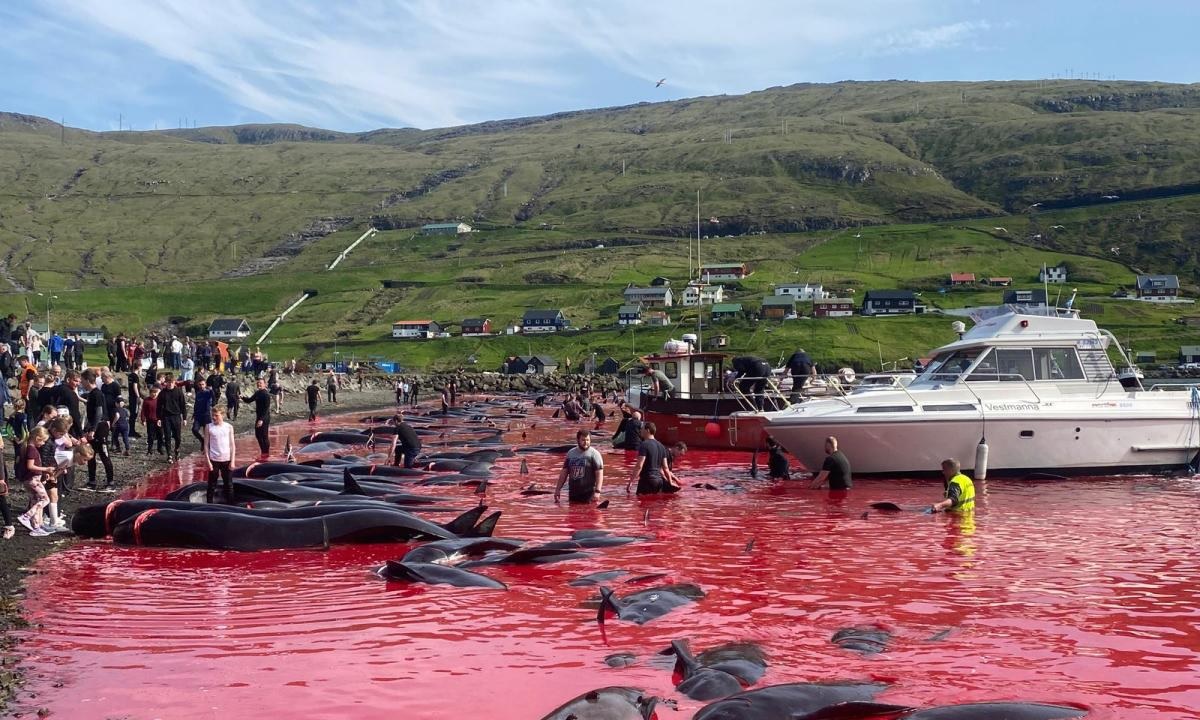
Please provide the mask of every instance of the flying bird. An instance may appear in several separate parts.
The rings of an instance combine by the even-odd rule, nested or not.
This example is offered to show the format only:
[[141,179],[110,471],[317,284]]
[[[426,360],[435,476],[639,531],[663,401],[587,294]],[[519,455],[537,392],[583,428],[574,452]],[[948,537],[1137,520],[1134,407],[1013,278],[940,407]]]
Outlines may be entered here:
[[1111,200],[1115,200],[1119,199],[1119,195],[1104,195],[1103,194],[1102,199]]
[[1054,225],[1053,224],[1052,229],[1065,229],[1065,226],[1060,224],[1061,225]]
[[1006,228],[1002,227],[993,227],[993,230],[997,232],[1003,232],[1007,233],[1007,232]]
[[665,83],[666,79],[665,77],[657,81],[655,87],[660,87]]

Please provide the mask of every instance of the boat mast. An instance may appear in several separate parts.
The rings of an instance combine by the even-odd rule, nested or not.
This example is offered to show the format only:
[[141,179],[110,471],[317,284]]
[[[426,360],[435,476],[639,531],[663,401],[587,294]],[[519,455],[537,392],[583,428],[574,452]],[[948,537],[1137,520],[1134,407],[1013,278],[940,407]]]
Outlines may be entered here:
[[700,190],[697,188],[696,197],[696,255],[697,277],[697,308],[698,308],[696,333],[697,337],[696,350],[700,352],[703,348],[702,341],[702,325],[703,307],[702,292],[704,285],[702,278],[700,255]]

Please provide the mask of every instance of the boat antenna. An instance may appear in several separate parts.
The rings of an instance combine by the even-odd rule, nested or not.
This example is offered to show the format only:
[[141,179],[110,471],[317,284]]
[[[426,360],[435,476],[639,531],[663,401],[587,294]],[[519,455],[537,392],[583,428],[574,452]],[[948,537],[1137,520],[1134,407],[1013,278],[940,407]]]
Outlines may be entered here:
[[698,284],[697,289],[697,325],[696,332],[697,340],[695,350],[699,351],[703,349],[702,338],[703,294],[702,292],[704,284],[701,276],[700,269],[700,190],[697,188],[697,193],[696,216],[697,220],[696,231],[696,259]]
[[[1045,262],[1043,262],[1042,275],[1043,284],[1044,288],[1044,301],[1048,304],[1048,273],[1047,266]],[[1057,300],[1056,305],[1057,307]]]

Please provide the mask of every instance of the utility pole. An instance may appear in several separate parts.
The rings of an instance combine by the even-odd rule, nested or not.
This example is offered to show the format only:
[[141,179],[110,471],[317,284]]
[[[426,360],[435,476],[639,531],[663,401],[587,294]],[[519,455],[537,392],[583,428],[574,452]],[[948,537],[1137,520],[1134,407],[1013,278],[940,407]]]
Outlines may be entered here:
[[118,130],[121,131],[123,127],[123,114],[119,114],[119,119]]
[[60,118],[60,143],[65,145],[65,116]]
[[626,162],[624,158],[623,158],[621,162],[621,173],[623,177],[626,175]]

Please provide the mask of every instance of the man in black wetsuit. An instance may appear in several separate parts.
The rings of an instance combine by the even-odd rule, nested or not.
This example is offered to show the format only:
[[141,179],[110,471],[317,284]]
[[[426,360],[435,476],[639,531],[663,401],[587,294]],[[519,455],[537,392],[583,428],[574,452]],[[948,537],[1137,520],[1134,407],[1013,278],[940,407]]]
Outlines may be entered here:
[[790,402],[795,403],[800,401],[802,391],[810,377],[815,377],[816,369],[811,359],[804,349],[800,348],[791,355],[787,361],[786,366],[790,372],[793,381]]
[[269,456],[270,445],[269,432],[272,397],[267,388],[267,381],[263,378],[259,378],[256,383],[256,390],[251,396],[241,398],[246,402],[253,402],[255,407],[255,436],[263,458]]
[[114,491],[114,469],[109,453],[108,442],[111,432],[111,424],[106,406],[106,397],[101,387],[97,385],[95,372],[87,369],[82,375],[82,382],[86,395],[86,417],[84,427],[84,438],[93,449],[93,456],[88,462],[88,490],[98,491],[97,462],[103,465],[106,479],[105,492]]
[[757,408],[762,411],[765,406],[765,392],[767,385],[767,380],[772,374],[771,366],[764,359],[754,356],[739,356],[730,361],[740,392],[747,397],[751,398]]
[[827,484],[830,490],[848,490],[851,486],[852,477],[850,462],[843,453],[838,450],[838,442],[836,437],[830,436],[825,439],[825,449],[826,457],[821,470],[811,483],[811,487],[819,488]]
[[637,485],[637,494],[654,494],[664,492],[672,492],[679,489],[667,483],[667,479],[672,477],[668,464],[668,452],[665,446],[655,439],[656,428],[654,422],[646,422],[640,426],[641,442],[638,452],[638,461],[629,477],[626,489],[627,493],[636,479]]
[[225,386],[225,393],[227,412],[227,416],[230,421],[236,421],[241,400],[240,395],[240,386],[238,381],[238,377],[235,373],[230,379]]
[[416,459],[422,448],[420,439],[413,427],[404,421],[403,412],[399,412],[394,416],[393,424],[396,428],[396,435],[397,441],[393,465],[400,465],[402,460],[405,468],[412,468]]

